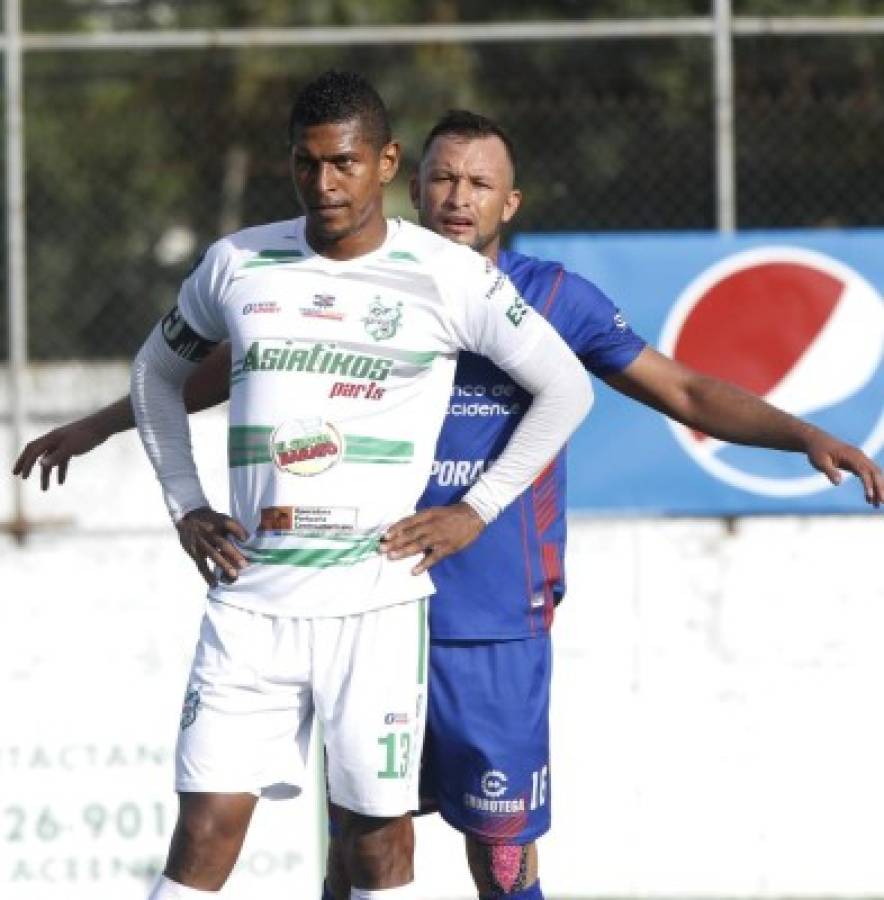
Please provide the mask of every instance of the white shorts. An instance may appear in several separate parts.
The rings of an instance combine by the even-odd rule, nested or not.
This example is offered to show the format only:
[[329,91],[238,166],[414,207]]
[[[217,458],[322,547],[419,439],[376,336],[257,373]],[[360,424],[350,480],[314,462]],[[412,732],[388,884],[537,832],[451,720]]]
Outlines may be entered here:
[[184,703],[176,755],[176,789],[181,792],[250,793],[276,799],[296,796],[304,785],[307,751],[315,713],[324,730],[329,796],[333,803],[362,814],[381,817],[400,815],[418,807],[418,774],[426,712],[427,631],[426,600],[422,599],[345,617],[300,619],[268,616],[213,601],[207,603]]

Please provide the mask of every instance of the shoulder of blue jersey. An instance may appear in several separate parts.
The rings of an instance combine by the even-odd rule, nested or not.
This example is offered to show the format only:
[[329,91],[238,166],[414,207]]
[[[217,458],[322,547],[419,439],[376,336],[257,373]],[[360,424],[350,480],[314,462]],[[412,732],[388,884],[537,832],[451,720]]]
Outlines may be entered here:
[[586,278],[564,269],[560,263],[529,257],[508,250],[501,258],[501,265],[510,276],[519,292],[544,314],[576,353],[586,356],[585,363],[598,375],[623,369],[644,348],[645,342],[631,330],[619,309],[599,287]]

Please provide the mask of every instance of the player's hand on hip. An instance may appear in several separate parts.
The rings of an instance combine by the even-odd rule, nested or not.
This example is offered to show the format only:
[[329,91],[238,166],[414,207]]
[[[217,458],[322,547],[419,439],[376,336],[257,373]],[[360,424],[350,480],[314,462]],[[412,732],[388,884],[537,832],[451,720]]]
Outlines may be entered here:
[[824,432],[817,432],[809,440],[806,452],[811,465],[826,475],[833,484],[839,484],[842,479],[842,470],[852,473],[862,482],[866,501],[877,508],[884,502],[884,474],[878,465],[859,449]]
[[434,507],[419,512],[392,525],[381,540],[380,549],[392,560],[423,554],[423,558],[412,570],[412,574],[417,575],[426,571],[442,559],[462,549],[475,540],[485,527],[485,523],[468,504],[460,502],[450,506]]
[[35,464],[39,461],[41,487],[43,491],[48,490],[53,469],[57,470],[57,481],[60,486],[64,483],[71,457],[88,453],[104,441],[106,436],[97,432],[84,423],[75,422],[51,431],[29,442],[20,453],[13,467],[13,475],[20,475],[24,479],[28,478]]
[[176,525],[180,542],[184,550],[194,561],[198,570],[209,586],[216,586],[217,580],[210,568],[210,560],[220,568],[223,580],[233,582],[248,562],[231,538],[238,538],[241,542],[247,539],[248,533],[241,523],[208,507],[201,507],[186,514]]

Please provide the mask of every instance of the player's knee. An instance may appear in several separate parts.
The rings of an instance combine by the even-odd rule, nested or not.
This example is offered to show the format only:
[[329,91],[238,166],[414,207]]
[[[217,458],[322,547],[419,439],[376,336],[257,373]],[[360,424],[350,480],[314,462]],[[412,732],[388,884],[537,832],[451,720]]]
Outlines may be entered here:
[[165,874],[182,883],[216,891],[226,880],[236,861],[245,836],[255,799],[248,797],[241,802],[209,795],[182,795],[179,814],[172,840]]
[[391,818],[379,818],[360,815],[351,812],[340,820],[346,864],[352,886],[370,889],[384,889],[403,885],[413,881],[413,856],[414,842],[410,816]]
[[177,829],[182,840],[195,845],[222,845],[241,842],[245,835],[250,819],[250,811],[247,815],[239,808],[229,804],[218,803],[214,804],[192,805],[182,804]]
[[537,879],[537,857],[535,844],[485,844],[468,835],[467,840],[467,852],[470,868],[481,896],[491,898],[505,897],[509,900],[540,900],[542,896]]

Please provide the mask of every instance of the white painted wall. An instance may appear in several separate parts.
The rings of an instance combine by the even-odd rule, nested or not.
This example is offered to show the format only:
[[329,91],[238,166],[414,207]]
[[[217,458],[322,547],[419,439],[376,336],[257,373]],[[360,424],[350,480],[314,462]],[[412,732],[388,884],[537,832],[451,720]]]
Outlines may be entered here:
[[[541,844],[542,878],[548,896],[867,896],[884,894],[881,812],[884,807],[884,726],[879,712],[884,696],[884,519],[743,519],[732,536],[717,521],[572,521],[569,557],[570,592],[557,620],[553,722],[554,828]],[[162,860],[174,811],[170,756],[187,667],[201,609],[201,582],[177,546],[149,468],[131,434],[74,463],[66,486],[43,495],[29,483],[31,516],[56,523],[22,549],[0,536],[0,898],[18,900],[142,900],[148,878],[137,874]],[[315,795],[304,800],[261,807],[243,862],[225,895],[238,900],[318,897]],[[433,818],[418,822],[418,879],[427,898],[472,897],[459,836]],[[81,411],[112,398],[125,384],[119,370],[46,372],[34,382],[44,428],[79,376]],[[222,416],[206,412],[194,419],[195,442],[211,498],[223,505],[225,428]],[[0,519],[9,514],[11,478],[0,478]],[[8,472],[12,455],[1,433],[0,468]]]

